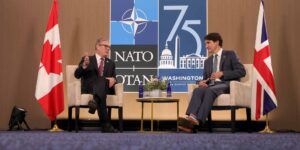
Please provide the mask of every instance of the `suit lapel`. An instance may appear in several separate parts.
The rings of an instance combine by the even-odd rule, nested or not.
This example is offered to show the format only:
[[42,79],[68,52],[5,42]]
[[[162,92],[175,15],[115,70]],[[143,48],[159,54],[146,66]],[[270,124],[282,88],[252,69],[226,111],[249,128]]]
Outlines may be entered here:
[[210,76],[212,74],[213,64],[213,56],[211,55],[208,60],[208,64],[209,62],[208,67],[209,65],[208,70],[208,75]]
[[98,75],[98,66],[96,56],[94,55],[93,57],[92,55],[91,62],[93,68],[97,73]]
[[109,62],[107,58],[105,58],[104,65],[103,76],[107,76],[107,71],[109,67]]
[[219,68],[221,68],[218,70],[223,71],[223,65],[225,61],[226,57],[226,53],[225,50],[223,50],[221,56],[220,64]]

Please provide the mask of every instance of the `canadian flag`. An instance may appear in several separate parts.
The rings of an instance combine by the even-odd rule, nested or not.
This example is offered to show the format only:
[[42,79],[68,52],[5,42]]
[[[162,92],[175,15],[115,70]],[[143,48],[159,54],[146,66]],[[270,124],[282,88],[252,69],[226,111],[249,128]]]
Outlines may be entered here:
[[58,13],[57,0],[54,0],[50,14],[47,26],[43,46],[43,50],[41,60],[39,67],[36,87],[35,96],[36,98],[51,121],[55,120],[57,115],[64,110],[64,101],[63,84],[62,61],[60,43],[60,39],[58,23]]

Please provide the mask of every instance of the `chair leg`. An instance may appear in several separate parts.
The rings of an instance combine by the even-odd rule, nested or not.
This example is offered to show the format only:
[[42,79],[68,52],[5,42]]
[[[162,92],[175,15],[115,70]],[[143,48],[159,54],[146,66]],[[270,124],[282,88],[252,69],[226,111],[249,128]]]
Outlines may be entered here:
[[250,134],[252,132],[251,119],[251,109],[250,108],[246,108],[247,121],[248,131]]
[[68,108],[68,130],[69,132],[73,130],[71,128],[72,116],[72,108],[74,107],[70,106]]
[[118,109],[119,121],[119,131],[122,132],[123,132],[123,107],[119,107]]
[[78,132],[79,128],[79,118],[80,110],[79,106],[76,106],[75,109],[75,128],[76,134]]
[[111,107],[107,107],[108,111],[108,120],[112,121],[111,120],[111,112],[112,108]]
[[231,130],[233,134],[235,131],[235,126],[236,118],[235,115],[236,117],[235,113],[236,114],[235,110],[237,110],[233,107],[231,107]]
[[212,121],[211,110],[208,116],[208,124],[209,132],[212,132]]

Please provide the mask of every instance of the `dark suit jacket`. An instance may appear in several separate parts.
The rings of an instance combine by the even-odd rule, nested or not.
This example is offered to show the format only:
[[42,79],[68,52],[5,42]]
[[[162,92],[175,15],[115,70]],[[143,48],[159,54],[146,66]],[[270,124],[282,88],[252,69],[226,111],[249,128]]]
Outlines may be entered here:
[[[94,54],[93,56],[89,56],[90,63],[88,67],[85,69],[82,68],[83,58],[82,59],[79,64],[74,74],[77,79],[81,78],[81,93],[92,94],[104,95],[109,94],[115,94],[114,87],[110,88],[109,87],[109,80],[105,79],[105,77],[111,77],[116,78],[115,67],[115,63],[111,60],[107,58],[105,58],[104,70],[103,71],[103,75],[101,78],[98,74],[98,67],[96,57]],[[98,92],[101,91],[101,93]]]
[[[233,51],[223,50],[220,62],[220,67],[219,65],[220,71],[223,71],[223,75],[220,79],[226,83],[230,84],[229,83],[230,81],[235,80],[239,81],[242,76],[243,78],[246,74],[246,72],[243,65],[240,63],[238,58],[237,57],[235,52]],[[213,57],[212,55],[206,59],[204,65],[204,70],[203,79],[206,79],[210,77],[212,73],[213,67]]]

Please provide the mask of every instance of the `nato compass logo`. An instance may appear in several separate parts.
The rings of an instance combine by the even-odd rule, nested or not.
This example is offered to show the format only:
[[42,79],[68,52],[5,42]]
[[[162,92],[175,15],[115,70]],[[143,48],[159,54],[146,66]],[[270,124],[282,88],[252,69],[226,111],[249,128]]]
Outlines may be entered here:
[[[123,23],[122,26],[123,28],[127,33],[135,35],[140,33],[144,31],[147,26],[147,17],[145,13],[142,10],[134,8],[128,10],[123,14],[121,23]],[[129,30],[128,28],[129,26]]]
[[133,0],[111,0],[111,44],[114,45],[157,45],[158,20],[157,17],[157,1],[153,0],[145,0],[141,1]]

